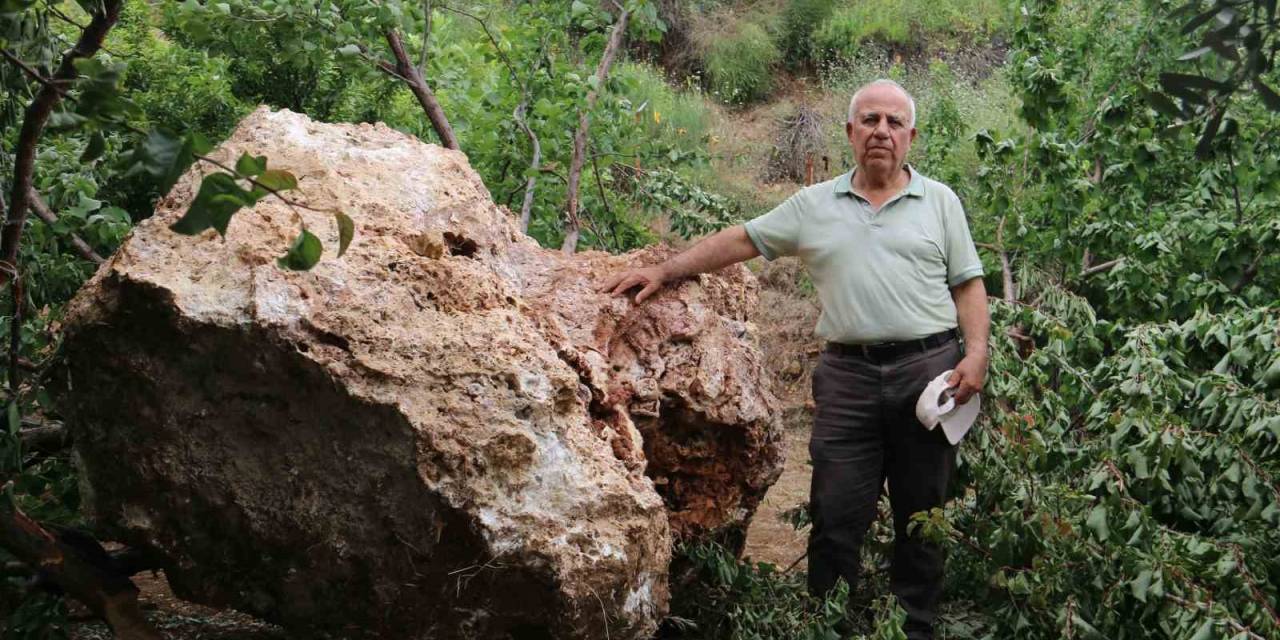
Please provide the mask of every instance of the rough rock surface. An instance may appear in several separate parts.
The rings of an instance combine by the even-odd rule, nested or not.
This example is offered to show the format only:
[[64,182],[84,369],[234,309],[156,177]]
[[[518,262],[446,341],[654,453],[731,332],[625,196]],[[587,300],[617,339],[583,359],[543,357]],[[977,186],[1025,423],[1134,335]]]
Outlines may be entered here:
[[[340,208],[356,220],[356,237],[345,257],[335,258],[337,228],[323,211],[293,211],[272,197],[234,216],[225,241],[211,231],[192,239],[168,231],[195,193],[202,167],[194,167],[72,301],[66,321],[67,387],[61,399],[82,466],[85,510],[100,526],[128,544],[151,547],[168,559],[167,575],[178,595],[197,602],[232,606],[299,630],[362,631],[398,638],[646,638],[667,609],[667,572],[674,539],[718,534],[736,541],[781,465],[776,406],[745,316],[755,297],[754,279],[742,267],[681,283],[643,305],[593,292],[595,282],[662,249],[621,256],[590,253],[568,256],[538,247],[491,198],[463,155],[420,142],[384,126],[319,124],[291,112],[259,109],[213,155],[229,163],[247,150],[298,176],[297,199],[318,210]],[[298,215],[325,243],[326,255],[310,273],[284,271],[274,264],[297,231]]]

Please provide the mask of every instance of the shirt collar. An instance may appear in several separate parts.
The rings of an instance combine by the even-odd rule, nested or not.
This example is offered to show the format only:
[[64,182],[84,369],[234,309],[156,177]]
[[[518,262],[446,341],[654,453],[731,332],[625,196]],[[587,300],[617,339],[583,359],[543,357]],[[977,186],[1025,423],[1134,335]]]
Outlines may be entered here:
[[[905,196],[923,198],[925,192],[924,187],[923,176],[909,164],[904,165],[911,176],[909,182],[904,191]],[[847,195],[851,196],[855,195],[852,186],[852,180],[853,176],[856,171],[856,166],[854,169],[838,178],[835,185],[835,192],[836,196]]]

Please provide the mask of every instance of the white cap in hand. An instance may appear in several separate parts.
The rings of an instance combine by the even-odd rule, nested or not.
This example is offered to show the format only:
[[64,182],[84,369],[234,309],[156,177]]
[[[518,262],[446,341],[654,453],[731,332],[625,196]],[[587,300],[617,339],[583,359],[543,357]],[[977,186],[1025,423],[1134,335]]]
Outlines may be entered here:
[[922,425],[931,430],[940,424],[947,439],[953,445],[959,442],[972,426],[978,415],[980,407],[980,394],[974,394],[965,404],[958,404],[954,399],[954,389],[949,386],[947,381],[953,370],[947,370],[931,381],[917,401],[916,414]]

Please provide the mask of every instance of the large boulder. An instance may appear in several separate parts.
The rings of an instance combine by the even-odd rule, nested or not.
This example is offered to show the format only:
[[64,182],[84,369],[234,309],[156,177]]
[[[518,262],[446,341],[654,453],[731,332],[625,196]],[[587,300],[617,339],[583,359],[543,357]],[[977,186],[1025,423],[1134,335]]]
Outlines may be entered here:
[[[71,302],[65,322],[66,385],[61,403],[76,443],[87,515],[116,540],[156,551],[177,594],[190,600],[238,608],[298,630],[359,631],[400,638],[647,638],[668,608],[667,577],[673,541],[710,536],[736,541],[780,467],[777,410],[746,315],[756,296],[754,278],[741,266],[672,286],[644,306],[593,291],[610,272],[666,255],[659,247],[619,257],[593,252],[570,256],[538,247],[494,202],[463,154],[424,143],[381,125],[324,125],[290,112],[258,109],[212,156],[229,163],[246,151],[298,176],[297,209],[271,197],[235,216],[224,240],[212,231],[190,238],[167,230],[193,198],[206,164],[192,168]],[[283,271],[274,262],[298,230],[299,218],[325,241],[325,258],[310,272]],[[351,248],[338,259],[333,207],[350,214],[358,227]]]

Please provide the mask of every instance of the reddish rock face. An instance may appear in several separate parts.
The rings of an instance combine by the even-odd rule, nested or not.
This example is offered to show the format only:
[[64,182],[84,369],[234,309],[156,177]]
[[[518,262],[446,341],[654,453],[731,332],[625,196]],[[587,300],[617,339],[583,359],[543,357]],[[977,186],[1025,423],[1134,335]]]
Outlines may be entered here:
[[[777,411],[745,313],[755,300],[755,280],[741,267],[675,285],[642,306],[593,291],[610,272],[667,255],[659,248],[618,257],[592,252],[571,256],[539,248],[495,205],[462,154],[422,143],[383,126],[322,125],[297,114],[259,109],[214,155],[230,163],[245,150],[300,178],[295,197],[314,209],[340,208],[356,221],[356,238],[345,257],[335,258],[336,228],[327,213],[305,209],[295,213],[273,198],[235,216],[225,238],[177,236],[166,228],[184,212],[199,185],[198,167],[183,179],[69,306],[65,347],[69,383],[61,397],[80,457],[88,515],[123,541],[162,552],[175,590],[188,599],[239,608],[300,630],[361,631],[403,638],[648,638],[667,609],[667,574],[673,538],[711,536],[736,541],[780,468]],[[297,230],[297,214],[325,242],[326,255],[310,273],[282,271],[274,263]]]

